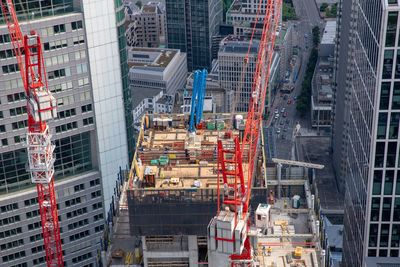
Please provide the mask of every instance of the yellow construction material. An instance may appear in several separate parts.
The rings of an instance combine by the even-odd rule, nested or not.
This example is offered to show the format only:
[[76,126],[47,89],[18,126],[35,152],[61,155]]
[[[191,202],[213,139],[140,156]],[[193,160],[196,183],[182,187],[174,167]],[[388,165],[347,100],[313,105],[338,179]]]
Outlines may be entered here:
[[274,221],[274,225],[284,227],[284,226],[288,226],[288,221],[286,220],[276,220],[278,221]]
[[302,247],[297,247],[296,246],[295,251],[294,253],[295,257],[299,257],[299,259],[302,255]]

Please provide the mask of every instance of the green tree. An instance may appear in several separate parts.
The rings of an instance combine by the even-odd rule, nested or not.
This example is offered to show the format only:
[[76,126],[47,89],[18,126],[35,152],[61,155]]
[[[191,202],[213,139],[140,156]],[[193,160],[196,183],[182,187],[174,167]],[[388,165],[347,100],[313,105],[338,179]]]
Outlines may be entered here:
[[325,11],[328,6],[328,4],[326,3],[322,3],[320,7],[320,11],[322,12],[326,12]]
[[141,9],[143,5],[142,3],[143,2],[139,0],[137,1],[136,1],[135,5],[140,9]]
[[315,26],[312,30],[313,38],[313,42],[314,46],[318,46],[318,45],[320,41],[320,30],[318,26]]

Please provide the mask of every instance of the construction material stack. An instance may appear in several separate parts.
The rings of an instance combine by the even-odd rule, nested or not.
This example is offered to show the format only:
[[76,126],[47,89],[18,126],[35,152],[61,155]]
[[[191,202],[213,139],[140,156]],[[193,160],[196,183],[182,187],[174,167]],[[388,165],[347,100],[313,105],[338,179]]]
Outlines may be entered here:
[[2,12],[7,24],[13,47],[13,50],[16,57],[24,86],[27,100],[28,128],[27,138],[28,166],[32,183],[35,183],[37,187],[39,208],[40,213],[45,253],[46,251],[46,262],[48,267],[63,267],[64,265],[61,243],[56,199],[54,185],[54,163],[55,159],[53,155],[55,147],[51,142],[51,135],[46,121],[57,117],[56,101],[49,90],[47,83],[47,74],[45,70],[41,41],[39,36],[35,31],[31,31],[28,35],[23,35],[11,0],[2,0],[1,3]]
[[[266,12],[263,19],[263,27],[252,88],[252,96],[250,100],[248,113],[242,143],[239,142],[239,138],[235,137],[233,144],[229,145],[223,144],[221,140],[218,141],[218,174],[223,176],[218,178],[218,193],[222,201],[218,201],[218,209],[217,216],[212,219],[209,226],[208,254],[210,267],[225,266],[254,266],[252,247],[248,233],[250,227],[249,212],[249,207],[253,182],[253,177],[255,173],[255,163],[258,157],[259,137],[260,127],[265,105],[265,99],[270,73],[270,67],[272,62],[274,46],[280,19],[281,0],[268,0]],[[242,158],[248,162],[246,173],[243,168]],[[260,8],[266,1],[260,0],[257,14],[260,15]],[[253,39],[255,29],[254,27],[252,39]],[[219,182],[222,177],[222,184]]]

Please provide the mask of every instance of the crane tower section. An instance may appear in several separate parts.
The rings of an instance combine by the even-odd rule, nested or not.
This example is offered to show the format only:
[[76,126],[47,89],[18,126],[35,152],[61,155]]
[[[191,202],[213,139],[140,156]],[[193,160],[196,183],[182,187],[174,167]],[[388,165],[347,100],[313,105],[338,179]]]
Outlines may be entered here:
[[[222,176],[222,185],[218,177],[218,188],[219,198],[217,215],[211,221],[209,225],[208,245],[209,267],[225,266],[238,267],[247,267],[254,266],[253,251],[249,235],[250,223],[250,212],[249,208],[252,188],[258,152],[260,125],[265,106],[265,100],[273,57],[275,40],[279,25],[282,0],[259,0],[257,16],[261,16],[259,7],[266,5],[266,12],[263,17],[263,27],[253,79],[252,90],[244,133],[241,145],[237,136],[231,145],[223,145],[221,140],[218,141],[218,174]],[[254,35],[255,28],[254,26],[250,46]],[[246,170],[243,168],[246,161]]]

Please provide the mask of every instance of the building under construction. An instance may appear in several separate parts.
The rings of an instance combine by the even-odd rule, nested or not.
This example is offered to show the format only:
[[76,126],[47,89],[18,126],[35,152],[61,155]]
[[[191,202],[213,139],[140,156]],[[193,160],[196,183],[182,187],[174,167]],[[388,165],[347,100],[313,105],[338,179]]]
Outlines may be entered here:
[[[208,260],[214,260],[209,250],[213,246],[207,230],[211,220],[217,213],[218,188],[217,139],[227,143],[234,137],[243,134],[245,119],[242,114],[235,115],[227,114],[204,114],[203,121],[195,133],[188,132],[188,115],[162,115],[152,114],[144,117],[137,143],[137,147],[124,193],[120,200],[120,212],[114,231],[115,237],[112,241],[111,252],[107,262],[117,265],[123,263],[141,263],[148,267],[165,266],[208,266]],[[251,201],[252,226],[250,233],[255,255],[254,260],[264,266],[273,266],[270,262],[286,261],[286,256],[297,250],[297,254],[288,260],[304,264],[298,266],[319,266],[320,255],[316,253],[318,249],[318,229],[314,213],[307,169],[301,166],[287,167],[282,163],[263,166],[263,153],[259,153]],[[137,241],[123,244],[130,238]],[[243,159],[243,168],[247,167],[246,159]],[[131,255],[135,249],[136,244],[136,258]]]

